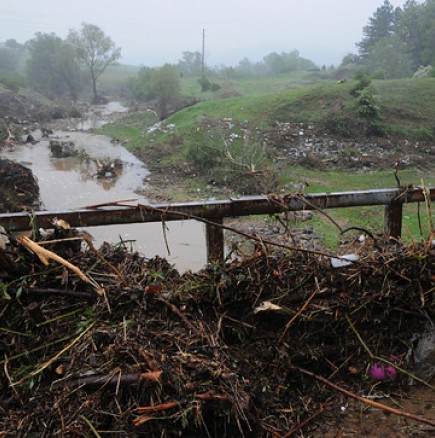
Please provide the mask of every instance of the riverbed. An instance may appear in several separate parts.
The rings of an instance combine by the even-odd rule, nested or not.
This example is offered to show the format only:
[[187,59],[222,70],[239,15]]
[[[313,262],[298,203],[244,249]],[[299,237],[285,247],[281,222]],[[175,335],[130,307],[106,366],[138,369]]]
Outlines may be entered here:
[[[43,208],[52,211],[58,211],[82,208],[91,205],[127,200],[142,203],[150,203],[147,199],[137,194],[144,184],[143,180],[149,173],[144,164],[119,143],[112,143],[110,138],[100,135],[96,135],[86,130],[103,126],[108,115],[125,110],[117,102],[95,108],[90,117],[72,122],[67,130],[58,130],[53,132],[49,139],[42,138],[42,133],[38,130],[32,133],[38,143],[18,144],[8,149],[3,149],[2,156],[18,162],[31,169],[38,180]],[[188,270],[195,271],[203,267],[206,262],[206,250],[203,224],[193,221],[168,222],[167,242],[171,253],[168,253],[161,223],[117,225],[86,228],[93,237],[97,246],[106,241],[111,243],[126,242],[129,248],[147,257],[158,255],[165,258],[181,272]],[[53,158],[49,146],[50,139],[73,142],[78,155],[64,158]],[[116,168],[116,177],[98,178],[96,161],[103,162],[116,160],[122,162],[122,167]]]

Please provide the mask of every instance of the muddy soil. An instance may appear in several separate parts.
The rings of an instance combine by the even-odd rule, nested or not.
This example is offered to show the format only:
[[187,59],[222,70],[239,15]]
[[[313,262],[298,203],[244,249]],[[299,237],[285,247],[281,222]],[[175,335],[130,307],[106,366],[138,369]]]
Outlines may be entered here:
[[7,159],[0,159],[0,212],[11,212],[40,210],[39,188],[38,183],[30,169],[20,164]]
[[[319,427],[320,431],[313,437],[337,438],[359,438],[363,437],[384,438],[401,438],[418,437],[425,438],[434,436],[435,432],[433,428],[424,424],[420,424],[407,418],[402,417],[368,406],[341,396],[333,409],[326,413],[323,424]],[[399,408],[425,418],[433,418],[435,410],[435,395],[432,389],[422,386],[413,386],[404,391],[381,390],[375,400],[394,408]]]

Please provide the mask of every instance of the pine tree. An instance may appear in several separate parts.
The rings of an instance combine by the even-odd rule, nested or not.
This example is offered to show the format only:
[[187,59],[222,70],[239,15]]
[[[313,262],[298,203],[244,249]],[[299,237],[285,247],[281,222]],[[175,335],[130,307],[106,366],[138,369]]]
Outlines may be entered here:
[[376,10],[372,17],[369,18],[369,22],[363,29],[363,33],[364,37],[360,43],[356,43],[359,50],[360,59],[363,60],[367,59],[373,47],[382,39],[390,36],[394,34],[401,12],[402,12],[400,8],[395,8],[388,0],[384,0],[383,5]]
[[408,0],[404,5],[402,14],[396,32],[401,41],[405,44],[406,51],[412,62],[412,66],[413,70],[417,70],[418,67],[423,64],[422,57],[422,53],[424,49],[423,32],[421,24],[424,13],[424,5],[419,3],[415,0]]

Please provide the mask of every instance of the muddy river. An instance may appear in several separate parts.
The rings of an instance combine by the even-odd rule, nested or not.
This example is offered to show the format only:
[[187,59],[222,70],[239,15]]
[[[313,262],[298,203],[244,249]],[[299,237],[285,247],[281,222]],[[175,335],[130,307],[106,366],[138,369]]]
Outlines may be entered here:
[[[80,157],[53,158],[49,146],[49,139],[43,139],[40,130],[33,133],[38,144],[16,145],[10,149],[3,149],[2,156],[20,162],[31,169],[39,182],[41,198],[45,210],[56,211],[80,208],[95,204],[134,199],[141,203],[150,202],[137,194],[137,190],[143,186],[143,179],[149,174],[141,161],[119,144],[112,144],[109,137],[93,134],[84,130],[103,126],[107,115],[125,110],[117,102],[98,108],[98,114],[71,125],[69,131],[55,131],[49,138],[61,141],[73,141]],[[167,234],[170,252],[168,255],[161,223],[117,225],[86,228],[93,237],[97,246],[106,241],[113,243],[127,240],[130,247],[147,257],[158,255],[166,258],[182,272],[189,269],[197,270],[203,267],[206,261],[206,251],[203,225],[194,221],[167,222],[169,229]],[[122,168],[116,168],[116,178],[96,178],[97,167],[96,160],[103,162],[109,160],[122,160]],[[92,156],[92,160],[82,158]]]

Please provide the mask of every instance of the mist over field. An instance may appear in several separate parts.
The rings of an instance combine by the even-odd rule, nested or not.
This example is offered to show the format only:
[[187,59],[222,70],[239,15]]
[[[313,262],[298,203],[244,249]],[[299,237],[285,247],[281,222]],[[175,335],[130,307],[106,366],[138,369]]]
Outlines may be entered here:
[[[34,37],[35,32],[49,33],[53,32],[64,38],[71,28],[78,28],[83,22],[96,24],[122,48],[122,64],[153,66],[176,62],[184,51],[202,51],[202,32],[205,28],[205,57],[208,65],[212,66],[221,64],[236,65],[244,56],[255,62],[271,51],[286,52],[296,49],[300,51],[302,56],[313,60],[316,64],[337,65],[346,53],[355,51],[355,43],[361,39],[363,27],[374,10],[383,3],[379,0],[307,0],[303,2],[283,0],[274,0],[267,2],[260,0],[211,0],[155,1],[131,0],[127,2],[95,0],[91,1],[79,0],[72,2],[60,2],[56,0],[41,0],[36,2],[32,0],[2,0],[0,19],[0,42],[12,38],[22,43]],[[392,0],[392,6],[403,6],[404,0]]]

